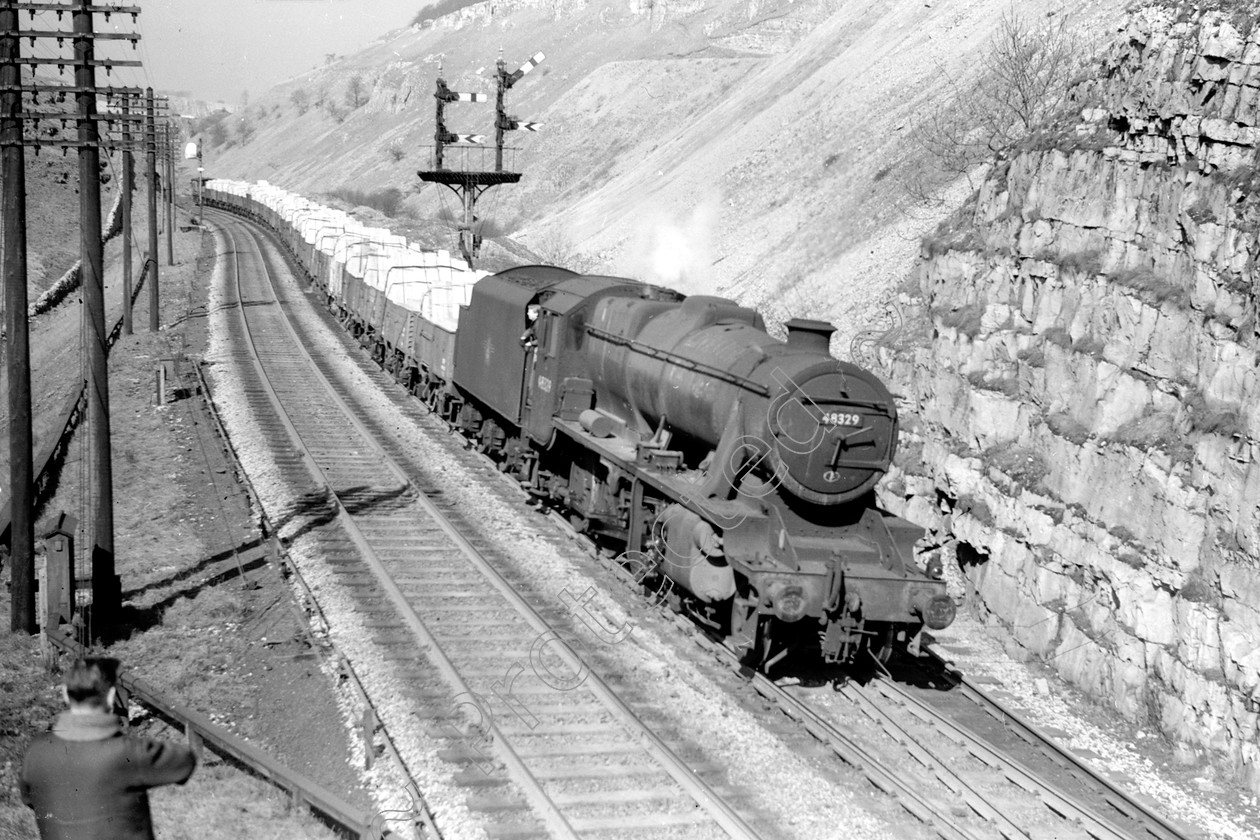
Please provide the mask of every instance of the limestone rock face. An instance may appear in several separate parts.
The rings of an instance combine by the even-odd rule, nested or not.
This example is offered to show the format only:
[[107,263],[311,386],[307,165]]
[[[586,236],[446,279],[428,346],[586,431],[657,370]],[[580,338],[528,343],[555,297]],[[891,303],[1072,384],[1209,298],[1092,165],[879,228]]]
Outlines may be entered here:
[[917,295],[902,297],[908,336],[930,334],[931,340],[881,348],[883,371],[906,400],[903,445],[881,500],[890,509],[931,528],[940,544],[955,549],[962,574],[959,593],[1008,629],[1011,644],[1054,665],[1062,675],[1134,719],[1154,723],[1189,748],[1228,763],[1260,792],[1260,392],[1257,267],[1260,238],[1260,26],[1245,32],[1216,12],[1176,20],[1168,11],[1143,10],[1105,56],[1100,72],[1073,92],[1079,118],[1048,140],[1041,137],[994,168],[962,215],[925,243]]

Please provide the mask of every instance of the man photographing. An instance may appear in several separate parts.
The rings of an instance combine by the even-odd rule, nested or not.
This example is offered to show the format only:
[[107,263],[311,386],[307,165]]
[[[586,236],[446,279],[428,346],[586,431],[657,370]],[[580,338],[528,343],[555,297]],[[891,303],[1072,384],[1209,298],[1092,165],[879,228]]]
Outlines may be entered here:
[[118,661],[110,658],[87,658],[74,661],[66,674],[62,692],[70,709],[60,715],[50,732],[36,736],[25,754],[20,786],[23,801],[34,810],[42,840],[154,840],[147,790],[161,785],[186,782],[195,768],[196,759],[189,748],[171,742],[126,735],[117,712],[125,708],[119,701]]

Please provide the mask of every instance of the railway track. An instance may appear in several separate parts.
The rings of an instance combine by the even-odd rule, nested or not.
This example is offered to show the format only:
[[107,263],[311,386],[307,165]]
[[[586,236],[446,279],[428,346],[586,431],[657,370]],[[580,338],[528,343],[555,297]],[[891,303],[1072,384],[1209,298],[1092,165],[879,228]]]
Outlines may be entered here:
[[[1097,811],[1114,811],[1123,828],[1138,836],[1148,836],[1162,840],[1186,840],[1190,832],[1161,815],[1137,796],[1128,792],[1091,768],[1088,764],[1049,735],[1027,722],[1007,705],[951,665],[948,656],[934,645],[926,645],[925,650],[932,663],[954,685],[950,695],[964,698],[991,719],[997,731],[1024,744],[1040,755],[1073,785],[1075,798],[1091,802]],[[881,681],[875,688],[885,700],[905,706],[915,716],[949,726],[950,714],[921,699],[919,694],[891,681]],[[1047,797],[1046,806],[1055,807],[1053,797]],[[971,735],[972,739],[983,742],[980,736]]]
[[[1186,840],[1193,835],[1158,814],[1134,796],[1099,775],[1048,736],[1020,720],[997,700],[954,670],[950,675],[965,697],[1020,742],[1016,745],[980,735],[957,722],[956,715],[917,698],[923,693],[879,676],[862,685],[856,682],[837,683],[830,689],[805,689],[792,685],[780,685],[762,674],[742,669],[734,654],[681,616],[673,616],[676,625],[721,663],[741,675],[769,709],[777,709],[844,762],[860,770],[873,785],[888,794],[945,840],[1076,838],[1098,840]],[[1019,760],[1033,750],[1050,760],[1036,770]],[[830,696],[849,707],[846,715]]]
[[[220,229],[231,278],[224,300],[233,347],[241,350],[232,363],[252,415],[283,483],[296,491],[292,506],[277,518],[314,541],[339,590],[351,592],[353,607],[381,655],[410,690],[406,714],[421,719],[446,760],[462,767],[455,779],[476,791],[467,800],[491,836],[600,837],[634,829],[636,837],[704,838],[760,836],[722,790],[720,767],[697,773],[687,745],[655,733],[626,703],[634,688],[618,684],[617,674],[598,674],[566,643],[573,616],[560,611],[544,618],[519,596],[486,559],[483,548],[461,534],[443,510],[376,441],[380,432],[359,421],[353,394],[335,384],[303,346],[285,314],[292,305],[307,306],[293,284],[274,276],[284,269],[277,251],[248,225],[226,214],[206,213]],[[378,711],[386,728],[407,726],[388,704]]]
[[[985,823],[991,834],[1012,840],[1037,836],[1037,827],[1054,832],[1052,836],[1090,838],[1097,840],[1127,840],[1131,835],[1083,805],[1078,796],[1067,794],[1052,783],[914,697],[896,683],[876,679],[865,686],[849,683],[839,688],[839,694],[856,706],[879,730],[904,747],[926,778],[932,778]],[[932,738],[930,732],[944,738]]]

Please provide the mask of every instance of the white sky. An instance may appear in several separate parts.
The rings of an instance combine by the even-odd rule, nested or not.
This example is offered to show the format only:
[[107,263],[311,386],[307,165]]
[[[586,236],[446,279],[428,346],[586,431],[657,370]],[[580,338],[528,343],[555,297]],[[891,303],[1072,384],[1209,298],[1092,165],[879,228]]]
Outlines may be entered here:
[[[146,64],[142,71],[118,70],[109,80],[101,76],[100,83],[137,84],[163,90],[188,90],[199,98],[237,103],[246,89],[252,98],[277,83],[322,64],[327,53],[351,54],[385,33],[408,24],[430,0],[100,0],[111,5],[134,5],[142,8],[136,28],[128,15],[113,16],[108,26],[98,14],[97,30],[138,31],[143,35],[138,51],[123,43],[102,43],[97,49],[97,58],[139,59]],[[31,21],[23,12],[20,25],[27,29]],[[57,28],[71,28],[68,15]],[[56,25],[53,19],[42,23]]]

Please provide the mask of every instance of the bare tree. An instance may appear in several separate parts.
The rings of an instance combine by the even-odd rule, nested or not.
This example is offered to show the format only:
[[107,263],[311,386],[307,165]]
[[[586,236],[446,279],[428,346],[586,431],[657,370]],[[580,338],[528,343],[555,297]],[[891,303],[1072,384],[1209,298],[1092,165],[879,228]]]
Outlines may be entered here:
[[558,227],[550,227],[532,239],[529,247],[541,264],[555,265],[582,273],[592,272],[601,267],[601,262],[598,256],[582,253],[574,244],[569,235]]
[[968,85],[944,74],[952,95],[931,109],[916,131],[916,138],[928,154],[930,171],[915,174],[910,192],[920,191],[919,199],[932,196],[945,184],[1007,154],[1067,112],[1070,92],[1095,54],[1090,42],[1073,29],[1067,16],[1062,14],[1038,27],[1013,10],[1005,13],[980,62],[977,79]]
[[345,93],[345,102],[352,109],[358,109],[366,100],[366,87],[363,79],[360,74],[355,74],[348,80]]
[[222,118],[208,123],[205,130],[212,146],[221,147],[225,144],[228,138],[226,129]]
[[237,131],[240,144],[248,143],[254,135],[256,131],[256,126],[253,118],[247,110],[240,115]]
[[306,91],[302,88],[298,88],[293,91],[290,96],[290,101],[300,115],[306,114],[310,106],[310,98]]

